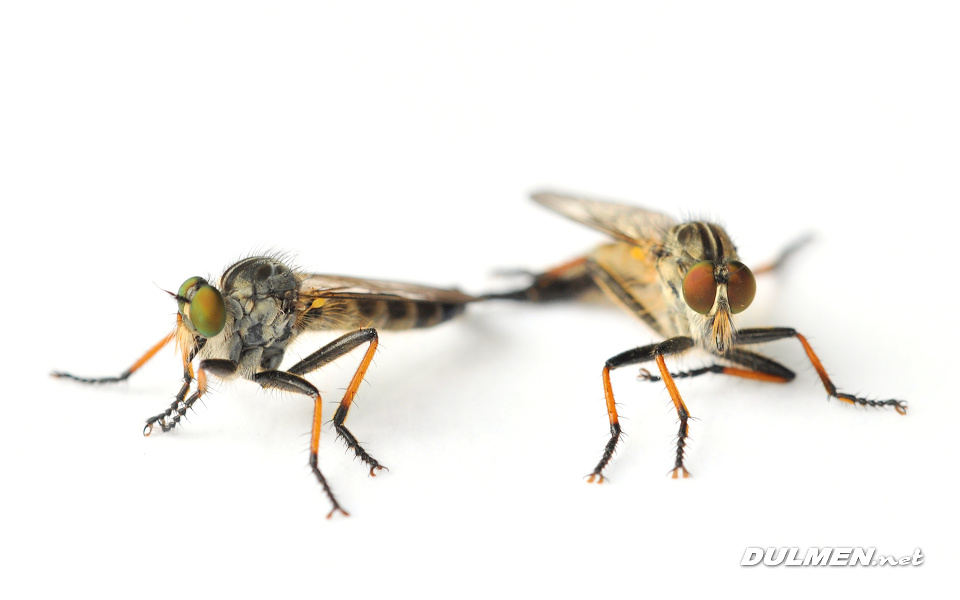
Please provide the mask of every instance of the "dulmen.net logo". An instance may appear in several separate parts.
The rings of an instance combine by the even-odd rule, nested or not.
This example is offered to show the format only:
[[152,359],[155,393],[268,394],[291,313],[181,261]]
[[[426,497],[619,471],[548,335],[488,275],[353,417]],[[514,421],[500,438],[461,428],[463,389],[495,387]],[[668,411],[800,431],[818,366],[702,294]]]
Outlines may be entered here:
[[740,564],[746,566],[764,565],[769,566],[917,566],[923,564],[924,556],[918,547],[912,555],[899,557],[887,555],[878,555],[875,548],[849,547],[838,547],[808,548],[803,551],[796,547],[773,547],[767,548],[747,547]]

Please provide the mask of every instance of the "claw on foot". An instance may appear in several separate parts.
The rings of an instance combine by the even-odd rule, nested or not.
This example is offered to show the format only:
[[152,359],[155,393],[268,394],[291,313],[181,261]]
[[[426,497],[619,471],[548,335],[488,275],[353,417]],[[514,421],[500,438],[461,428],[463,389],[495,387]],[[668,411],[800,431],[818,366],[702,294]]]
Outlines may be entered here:
[[335,514],[333,513],[339,512],[346,517],[350,517],[350,514],[339,506],[335,505],[327,515],[326,518],[329,519]]
[[587,478],[587,482],[592,483],[603,484],[606,480],[602,473],[595,473],[590,474]]
[[375,471],[382,470],[390,471],[387,467],[378,464],[371,467],[369,475],[371,477],[375,477],[376,475]]
[[683,466],[679,466],[671,471],[671,478],[677,479],[682,471],[682,478],[689,478],[690,474],[688,470]]
[[839,400],[850,404],[868,407],[883,407],[892,406],[897,413],[904,416],[906,415],[907,405],[906,401],[892,399],[886,400],[872,400],[841,392],[836,392],[832,395]]
[[150,436],[154,431],[154,425],[158,424],[162,432],[167,432],[173,429],[176,425],[168,425],[164,418],[161,415],[156,417],[152,417],[148,419],[143,430],[143,435],[146,437]]
[[143,433],[144,437],[148,437],[153,433],[155,424],[159,424],[162,431],[167,431],[168,427],[165,422],[161,416],[156,416],[148,419],[144,428]]

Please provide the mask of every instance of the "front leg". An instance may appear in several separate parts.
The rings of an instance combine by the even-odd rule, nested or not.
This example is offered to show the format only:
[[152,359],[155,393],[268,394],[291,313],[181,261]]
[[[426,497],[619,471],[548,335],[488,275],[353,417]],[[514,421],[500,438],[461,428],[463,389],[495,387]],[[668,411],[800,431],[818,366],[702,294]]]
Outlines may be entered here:
[[183,383],[173,403],[163,412],[147,419],[143,432],[143,436],[149,436],[153,431],[154,424],[159,424],[163,432],[167,432],[175,428],[186,413],[206,391],[206,372],[221,377],[227,377],[235,373],[239,365],[233,361],[217,359],[209,359],[201,362],[196,375],[197,389],[189,398],[186,397],[194,377],[193,370],[191,365],[195,350],[186,362],[184,370]]
[[172,340],[174,339],[177,331],[173,331],[166,336],[152,347],[132,365],[118,376],[108,377],[96,377],[96,378],[77,376],[67,372],[55,371],[51,373],[51,377],[69,379],[87,384],[95,384],[114,383],[124,381],[129,378],[132,374],[138,370]]
[[375,476],[375,471],[386,468],[370,455],[360,444],[356,438],[347,428],[344,423],[351,405],[361,384],[378,346],[378,333],[372,327],[351,332],[333,341],[290,368],[289,372],[298,375],[302,375],[320,368],[365,343],[369,345],[334,415],[334,426],[338,434],[361,461],[370,467],[370,476]]
[[893,399],[883,400],[872,400],[849,394],[840,392],[830,379],[823,366],[805,337],[792,328],[771,328],[756,328],[740,330],[737,334],[736,344],[741,345],[763,343],[791,337],[796,338],[802,346],[808,358],[818,374],[828,395],[846,403],[862,406],[883,407],[893,407],[900,415],[906,415],[907,401]]
[[588,481],[602,483],[605,479],[602,472],[611,459],[621,436],[621,432],[610,377],[610,371],[625,366],[651,361],[656,361],[662,377],[677,411],[680,421],[680,426],[678,436],[675,466],[671,474],[676,479],[680,472],[685,478],[690,475],[683,463],[685,447],[688,434],[688,422],[690,415],[664,362],[664,356],[681,354],[694,346],[694,339],[684,336],[680,336],[658,343],[629,350],[609,359],[603,368],[602,375],[607,410],[610,423],[611,437],[604,449],[602,457],[590,475]]

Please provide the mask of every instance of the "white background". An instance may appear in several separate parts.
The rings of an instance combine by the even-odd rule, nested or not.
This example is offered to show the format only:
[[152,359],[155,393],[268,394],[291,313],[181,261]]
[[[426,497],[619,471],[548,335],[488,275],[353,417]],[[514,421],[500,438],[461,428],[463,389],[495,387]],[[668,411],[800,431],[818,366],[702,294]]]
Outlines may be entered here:
[[[651,3],[490,2],[323,3],[10,3],[0,10],[0,196],[3,200],[5,385],[0,440],[0,582],[6,598],[93,590],[103,597],[199,596],[427,597],[549,594],[655,598],[676,593],[928,595],[957,564],[956,533],[956,225],[958,190],[958,9],[949,2]],[[177,357],[168,349],[123,386],[90,388],[46,377],[54,368],[92,375],[116,375],[170,329],[176,307],[164,293],[192,275],[212,275],[253,249],[288,249],[306,269],[484,290],[498,267],[544,268],[585,251],[604,237],[535,206],[526,195],[540,187],[554,187],[717,220],[727,227],[748,264],[758,264],[805,230],[818,236],[784,274],[761,280],[758,300],[739,324],[793,326],[807,335],[842,390],[910,400],[909,416],[830,403],[796,342],[777,342],[768,352],[799,372],[786,387],[709,376],[679,384],[692,414],[689,481],[669,480],[677,416],[664,389],[635,381],[632,367],[613,377],[626,437],[602,487],[584,483],[608,436],[599,371],[607,357],[655,338],[631,317],[605,305],[488,305],[436,330],[386,335],[348,424],[391,471],[371,480],[327,428],[321,440],[321,465],[351,517],[324,519],[329,507],[307,466],[311,402],[241,382],[219,386],[176,433],[142,438],[143,419],[166,408],[179,385]],[[746,546],[874,546],[885,555],[926,554],[922,568],[747,568],[738,566]],[[333,407],[360,353],[311,376]],[[303,357],[332,336],[309,339],[290,352]],[[693,356],[675,368],[703,364]]]

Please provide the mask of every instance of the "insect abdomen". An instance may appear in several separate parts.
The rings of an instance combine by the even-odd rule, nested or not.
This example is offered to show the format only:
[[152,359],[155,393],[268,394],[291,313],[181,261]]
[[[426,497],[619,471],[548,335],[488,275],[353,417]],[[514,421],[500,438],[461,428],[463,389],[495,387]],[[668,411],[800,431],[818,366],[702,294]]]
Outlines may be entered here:
[[416,302],[405,300],[363,300],[358,302],[360,313],[372,320],[377,319],[379,328],[397,330],[428,327],[433,326],[450,319],[462,313],[466,307],[462,304],[437,302]]
[[417,302],[409,300],[372,299],[336,299],[308,311],[305,316],[302,327],[308,330],[349,329],[370,327],[389,330],[400,330],[433,326],[451,319],[465,311],[465,304],[453,302]]

